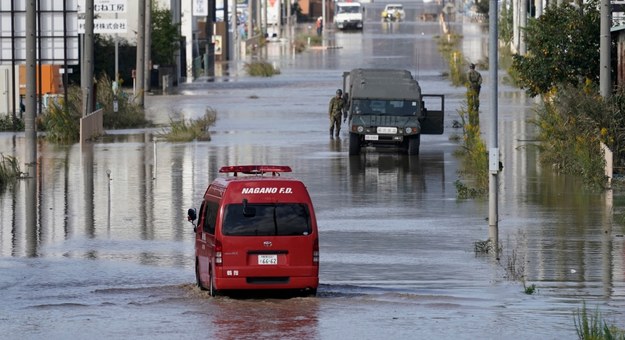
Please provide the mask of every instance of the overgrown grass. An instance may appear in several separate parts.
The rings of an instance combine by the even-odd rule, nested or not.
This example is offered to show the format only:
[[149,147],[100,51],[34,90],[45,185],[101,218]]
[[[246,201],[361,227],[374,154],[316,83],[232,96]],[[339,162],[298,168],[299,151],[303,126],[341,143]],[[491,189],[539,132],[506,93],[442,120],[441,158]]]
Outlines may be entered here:
[[16,158],[11,156],[6,156],[0,153],[0,191],[4,190],[10,185],[14,184],[19,177],[21,172]]
[[24,122],[21,118],[16,116],[15,118],[11,115],[0,115],[0,131],[24,131],[25,127]]
[[306,50],[307,46],[318,46],[322,45],[322,37],[315,35],[303,34],[298,35],[293,43],[295,52],[300,53]]
[[81,91],[79,87],[72,87],[68,89],[67,101],[63,97],[58,102],[51,102],[43,114],[37,117],[37,125],[38,129],[45,131],[47,140],[57,143],[63,143],[68,144],[78,141],[80,134],[80,119],[82,115],[81,103],[82,103]]
[[613,325],[608,325],[603,319],[603,318],[597,307],[594,313],[590,314],[588,312],[584,301],[581,311],[579,308],[575,313],[574,322],[577,334],[580,340],[625,340],[625,331]]
[[144,127],[152,125],[145,118],[145,113],[143,109],[134,102],[134,99],[124,92],[118,90],[117,97],[118,107],[118,111],[114,113],[114,103],[115,94],[112,89],[112,80],[105,74],[98,80],[97,89],[97,93],[98,107],[104,110],[103,124],[105,129],[122,129]]
[[276,68],[270,63],[266,61],[256,61],[244,64],[245,69],[247,73],[251,76],[270,77],[274,75],[280,74],[280,70]]
[[[479,122],[479,112],[471,105],[468,105],[468,109],[464,106],[458,111],[460,118],[460,124],[463,130],[462,147],[455,152],[461,161],[459,173],[463,177],[463,181],[458,180],[454,183],[457,190],[458,198],[464,199],[485,197],[488,192],[489,183],[488,160],[488,154],[486,145],[481,137]],[[467,88],[467,102],[470,104],[471,98],[471,90]]]
[[495,249],[494,245],[490,240],[480,241],[476,241],[474,244],[474,248],[476,255],[495,254],[498,264],[501,266],[505,273],[504,278],[511,281],[521,282],[523,286],[523,293],[530,295],[535,294],[538,290],[535,284],[528,285],[526,281],[526,266],[525,268],[526,261],[525,256],[518,249],[526,244],[526,238],[524,234],[518,234],[515,240],[515,247],[513,248],[509,245],[512,243],[508,240],[508,249],[505,253],[501,244],[498,249]]
[[448,76],[454,86],[462,86],[468,82],[466,68],[467,64],[459,46],[462,36],[454,33],[453,33],[442,36],[434,37],[438,39],[438,49],[442,56],[447,60],[449,68],[449,72]]
[[485,144],[480,136],[479,111],[473,104],[473,90],[468,86],[467,65],[459,46],[462,36],[452,33],[437,38],[439,51],[448,62],[450,71],[449,78],[454,86],[467,86],[466,105],[458,111],[460,118],[459,126],[463,129],[462,140],[462,148],[455,153],[461,160],[460,174],[465,178],[454,182],[459,198],[463,199],[484,197],[488,192],[488,156]]
[[[83,109],[82,105],[83,99],[81,87],[76,86],[69,86],[67,93],[67,100],[61,98],[58,103],[52,102],[44,113],[37,118],[38,129],[46,132],[46,139],[53,142],[60,143],[72,143],[77,142],[80,136],[80,119],[83,114]],[[113,103],[114,96],[110,79],[106,76],[102,76],[97,84],[97,107],[104,110],[103,122],[104,128],[109,129],[138,128],[151,125],[149,121],[145,120],[144,110],[134,103],[132,98],[121,92],[118,97],[118,112],[114,112]]]
[[[600,142],[606,143],[615,153],[615,159],[619,159],[619,146],[614,138],[620,131],[615,124],[613,119],[607,118],[610,109],[605,102],[592,91],[588,92],[584,90],[567,88],[553,95],[553,99],[545,100],[542,106],[537,109],[537,117],[534,123],[539,127],[540,153],[540,160],[543,165],[549,166],[558,173],[574,175],[581,178],[587,187],[593,189],[602,189],[606,186],[607,180],[604,171],[605,164],[604,155],[600,148]],[[613,117],[622,121],[622,117]],[[613,127],[612,132],[606,127]],[[625,142],[625,139],[621,139],[621,143]]]
[[183,119],[177,120],[170,119],[170,125],[169,129],[163,131],[159,136],[170,142],[186,142],[195,140],[204,141],[210,141],[211,139],[210,134],[208,130],[210,126],[214,125],[216,118],[216,111],[211,108],[207,108],[204,116],[198,119],[186,120]]

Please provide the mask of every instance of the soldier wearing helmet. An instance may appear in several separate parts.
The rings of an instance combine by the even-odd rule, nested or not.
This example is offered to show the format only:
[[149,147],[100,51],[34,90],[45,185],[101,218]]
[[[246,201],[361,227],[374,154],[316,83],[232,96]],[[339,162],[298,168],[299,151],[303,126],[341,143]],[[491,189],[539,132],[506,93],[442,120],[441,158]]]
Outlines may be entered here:
[[343,93],[341,89],[336,89],[336,95],[330,100],[329,107],[330,129],[329,127],[330,137],[336,136],[338,139],[341,125],[341,118],[343,111],[345,103],[342,96]]
[[470,105],[473,110],[479,111],[479,98],[481,87],[482,81],[482,77],[480,73],[475,70],[475,64],[471,63],[469,67],[471,68],[468,73],[469,87]]

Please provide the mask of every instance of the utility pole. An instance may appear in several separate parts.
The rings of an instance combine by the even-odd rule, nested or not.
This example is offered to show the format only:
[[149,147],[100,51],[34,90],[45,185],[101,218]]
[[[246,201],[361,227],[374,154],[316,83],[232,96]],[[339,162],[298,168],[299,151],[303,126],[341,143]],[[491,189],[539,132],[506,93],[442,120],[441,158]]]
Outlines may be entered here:
[[85,0],[85,22],[84,45],[83,49],[84,55],[82,59],[81,71],[81,86],[83,94],[83,117],[94,111],[95,96],[93,76],[94,70],[94,0]]
[[[519,30],[519,54],[523,56],[526,54],[525,31],[527,24],[527,12],[528,4],[529,0],[521,0],[520,5],[519,13],[520,17]],[[493,17],[496,18],[498,17]]]
[[144,87],[146,92],[149,92],[151,89],[151,71],[152,67],[151,52],[151,35],[152,19],[151,14],[152,4],[152,0],[146,0],[145,17],[145,60],[145,67],[144,71],[145,83]]
[[491,84],[490,99],[491,115],[489,133],[489,219],[489,240],[494,248],[494,254],[498,257],[499,244],[498,219],[498,198],[499,170],[500,172],[499,161],[498,132],[498,30],[498,0],[490,0],[489,16],[492,20],[489,20],[489,83]]
[[[37,103],[36,96],[36,67],[37,63],[36,56],[36,39],[37,35],[36,28],[36,2],[32,0],[27,2],[26,7],[26,84],[25,113],[24,119],[25,125],[25,135],[26,139],[25,148],[25,171],[30,178],[36,176],[37,170],[37,146],[36,123],[35,119]],[[36,210],[33,206],[25,208]]]
[[601,17],[600,22],[600,93],[602,97],[606,98],[610,96],[612,91],[611,68],[611,37],[610,32],[612,17],[612,12],[610,0],[601,0],[601,8],[600,13]]
[[240,43],[238,31],[238,24],[239,26],[237,11],[237,0],[229,0],[229,4],[231,7],[231,27],[230,25],[231,33],[231,45],[229,46],[231,50],[231,56],[230,60],[235,61],[239,60],[239,53]]
[[[24,229],[27,235],[37,235],[37,214],[39,207],[37,196],[37,138],[35,117],[36,115],[36,87],[37,89],[36,68],[37,63],[36,56],[37,49],[36,42],[37,37],[36,24],[36,0],[31,0],[26,2],[26,36],[25,40],[26,56],[26,83],[25,114],[24,118],[25,128],[25,172],[28,177],[25,181],[25,189],[24,210],[25,222]],[[35,256],[37,252],[36,241],[31,244],[27,240],[27,250],[28,256]],[[26,239],[31,240],[30,236]]]
[[145,80],[144,76],[145,68],[145,22],[146,0],[138,0],[138,23],[136,59],[136,81],[137,87],[136,102],[142,109],[144,106],[144,90]]

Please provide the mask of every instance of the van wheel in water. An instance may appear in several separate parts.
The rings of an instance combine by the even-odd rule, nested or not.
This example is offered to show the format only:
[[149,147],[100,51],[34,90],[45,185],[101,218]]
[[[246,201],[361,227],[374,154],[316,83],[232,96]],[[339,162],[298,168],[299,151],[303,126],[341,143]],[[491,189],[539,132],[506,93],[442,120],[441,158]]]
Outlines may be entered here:
[[195,271],[196,279],[196,284],[200,289],[201,290],[206,290],[202,285],[201,280],[200,282],[199,266],[196,259]]
[[210,297],[214,297],[218,295],[218,291],[215,288],[213,282],[213,278],[212,271],[209,271],[209,289],[208,289]]

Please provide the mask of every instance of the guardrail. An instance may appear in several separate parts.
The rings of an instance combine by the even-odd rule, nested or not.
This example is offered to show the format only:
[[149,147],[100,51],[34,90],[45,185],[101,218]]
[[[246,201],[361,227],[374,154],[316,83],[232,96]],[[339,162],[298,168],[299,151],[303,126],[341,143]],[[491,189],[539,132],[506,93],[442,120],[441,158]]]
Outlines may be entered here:
[[81,146],[86,142],[90,140],[95,137],[102,136],[104,132],[103,125],[103,116],[104,112],[103,109],[99,109],[85,116],[80,119],[80,142]]

